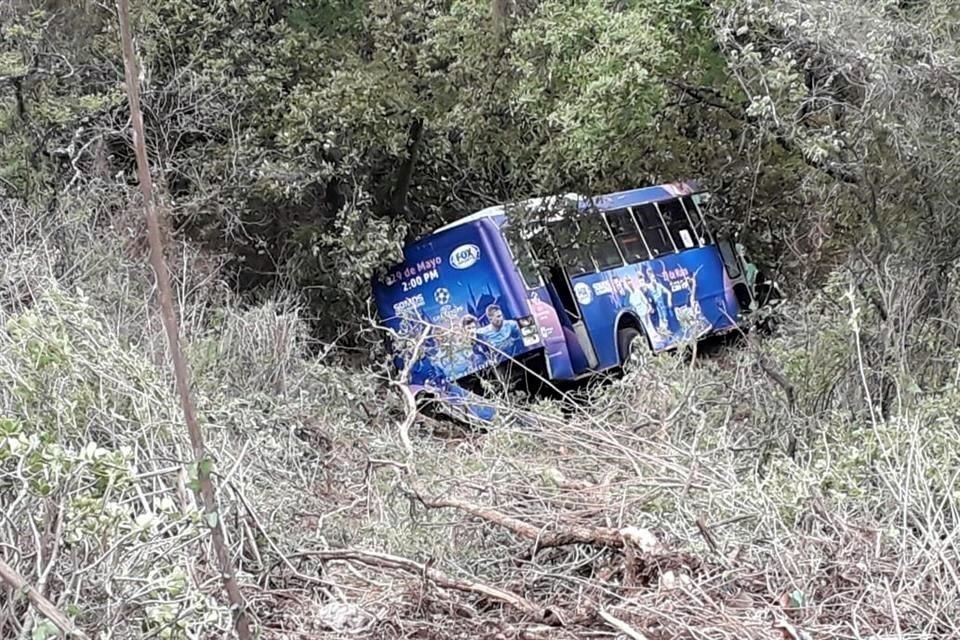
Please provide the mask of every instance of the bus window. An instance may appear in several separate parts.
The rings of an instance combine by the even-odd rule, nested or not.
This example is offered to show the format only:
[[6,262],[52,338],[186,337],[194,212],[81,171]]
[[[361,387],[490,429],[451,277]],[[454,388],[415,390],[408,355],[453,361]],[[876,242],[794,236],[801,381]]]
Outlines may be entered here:
[[651,257],[638,228],[628,209],[621,209],[605,213],[606,218],[618,246],[627,262],[633,264],[647,260]]
[[579,226],[575,221],[566,219],[550,223],[549,228],[562,264],[571,276],[579,275],[594,271],[595,267],[587,249],[579,237]]
[[678,249],[689,249],[697,246],[696,234],[679,199],[675,198],[657,203],[672,239]]
[[542,282],[537,266],[534,252],[526,239],[517,239],[510,237],[508,225],[504,225],[501,229],[501,234],[508,251],[527,288],[532,289],[541,286]]
[[637,221],[641,226],[641,231],[653,257],[673,252],[673,246],[656,209],[653,204],[644,204],[633,209]]
[[731,279],[739,278],[741,274],[739,258],[736,254],[735,249],[732,242],[725,241],[719,243],[719,247],[722,259],[727,272]]
[[562,237],[564,229],[573,226],[570,222],[565,221],[560,223],[548,223],[549,235],[544,229],[542,233],[537,233],[530,238],[530,248],[539,267],[539,273],[543,280],[551,285],[552,289],[557,296],[563,309],[572,321],[578,321],[580,317],[579,310],[568,278],[558,261],[561,257],[557,249],[557,245],[561,240],[570,241]]
[[624,262],[615,241],[606,225],[600,212],[594,211],[581,218],[580,225],[582,231],[581,242],[588,248],[588,252],[595,262],[600,271],[616,267],[623,266]]
[[519,253],[519,259],[515,258],[518,269],[528,289],[532,289],[541,286],[542,282],[536,259],[530,246],[524,241],[521,249]]
[[707,227],[702,208],[706,205],[706,200],[697,195],[692,196],[683,196],[682,201],[698,235],[703,245],[714,242]]

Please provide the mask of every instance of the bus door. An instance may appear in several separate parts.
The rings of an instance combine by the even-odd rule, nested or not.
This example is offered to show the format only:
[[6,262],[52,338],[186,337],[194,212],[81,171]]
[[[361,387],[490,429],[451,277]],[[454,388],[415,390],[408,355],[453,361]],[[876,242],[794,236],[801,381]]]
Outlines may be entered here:
[[582,267],[580,253],[575,248],[576,222],[564,220],[547,224],[547,236],[536,237],[532,239],[531,246],[540,265],[542,274],[555,305],[561,313],[563,324],[569,327],[586,361],[587,368],[596,368],[599,362],[596,351],[584,320],[582,310],[575,294],[571,278],[571,271],[579,274]]

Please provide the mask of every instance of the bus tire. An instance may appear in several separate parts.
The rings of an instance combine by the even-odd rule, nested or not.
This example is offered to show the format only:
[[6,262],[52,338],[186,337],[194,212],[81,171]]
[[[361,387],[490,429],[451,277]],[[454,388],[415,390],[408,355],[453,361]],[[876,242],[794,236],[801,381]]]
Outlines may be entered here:
[[649,351],[649,347],[646,339],[642,331],[632,326],[623,326],[618,332],[618,351],[621,367],[624,371],[628,371],[645,361]]

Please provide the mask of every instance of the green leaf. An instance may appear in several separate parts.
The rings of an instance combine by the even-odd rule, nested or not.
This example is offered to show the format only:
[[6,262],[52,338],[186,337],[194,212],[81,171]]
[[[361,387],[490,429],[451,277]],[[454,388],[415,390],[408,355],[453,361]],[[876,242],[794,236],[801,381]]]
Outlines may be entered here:
[[208,457],[205,457],[200,460],[199,465],[199,472],[205,476],[205,477],[209,477],[212,473],[214,466],[212,459]]
[[53,623],[46,619],[41,619],[36,622],[32,630],[31,637],[32,640],[48,640],[59,637],[57,628]]

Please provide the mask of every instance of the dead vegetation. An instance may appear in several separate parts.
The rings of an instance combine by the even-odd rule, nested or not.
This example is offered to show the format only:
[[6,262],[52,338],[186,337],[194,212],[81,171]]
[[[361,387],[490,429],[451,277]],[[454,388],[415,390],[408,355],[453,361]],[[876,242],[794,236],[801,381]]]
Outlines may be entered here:
[[[935,322],[910,315],[912,290],[892,279],[882,295],[913,319],[911,334],[924,348],[906,348],[843,277],[788,310],[780,333],[693,359],[656,358],[628,377],[594,389],[571,413],[552,401],[504,401],[505,420],[480,433],[418,417],[409,431],[410,454],[398,431],[407,410],[382,370],[344,366],[337,346],[315,349],[295,301],[242,308],[234,302],[200,305],[220,294],[216,279],[182,280],[191,270],[173,269],[183,317],[198,414],[208,440],[226,540],[253,626],[266,638],[943,638],[955,636],[958,601],[956,460],[958,402],[955,352]],[[6,265],[0,341],[0,559],[90,637],[229,638],[232,623],[201,510],[196,503],[189,442],[178,426],[175,389],[157,332],[140,305],[151,296],[141,267],[124,254],[123,241],[95,227],[72,226],[73,253],[97,246],[96,258],[59,273],[47,247],[55,217],[32,225],[6,223],[4,242],[37,256],[39,262]],[[0,598],[0,636],[16,638],[55,636],[28,597],[5,587]],[[883,413],[867,404],[883,390],[896,398]],[[102,265],[111,265],[112,285],[102,287]],[[942,290],[949,301],[957,290],[951,280]]]
[[[936,490],[922,480],[940,465],[927,439],[952,438],[936,407],[922,407],[859,441],[853,423],[821,424],[819,432],[791,460],[784,447],[765,445],[761,439],[797,422],[772,384],[762,382],[756,354],[747,349],[697,366],[665,359],[619,383],[573,419],[550,418],[546,411],[518,409],[526,420],[450,447],[421,436],[413,462],[376,465],[390,491],[357,496],[356,518],[380,523],[377,531],[341,546],[297,552],[295,558],[314,560],[332,582],[353,587],[363,596],[329,605],[321,611],[354,611],[354,616],[324,618],[332,636],[363,632],[390,637],[478,637],[530,638],[597,637],[670,638],[950,637],[954,634],[956,551],[943,525],[954,498],[934,504]],[[750,389],[762,385],[769,408],[749,406]],[[779,404],[782,422],[766,422]],[[933,420],[942,426],[926,432]]]

